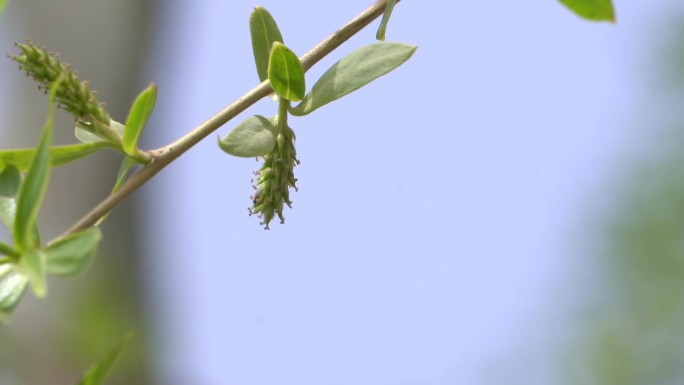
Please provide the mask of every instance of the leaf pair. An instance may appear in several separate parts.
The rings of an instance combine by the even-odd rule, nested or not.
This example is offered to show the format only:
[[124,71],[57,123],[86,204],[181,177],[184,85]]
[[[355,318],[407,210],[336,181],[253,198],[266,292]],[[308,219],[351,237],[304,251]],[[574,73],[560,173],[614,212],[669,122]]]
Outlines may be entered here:
[[276,22],[271,14],[264,7],[256,7],[251,15],[249,24],[252,43],[252,47],[259,80],[263,82],[268,79],[271,86],[278,96],[291,101],[299,101],[304,97],[305,91],[304,69],[296,54],[284,45],[283,37]]
[[0,264],[0,324],[5,323],[10,315],[17,305],[29,283],[37,297],[43,297],[47,294],[46,275],[50,274],[66,276],[79,274],[87,267],[95,254],[102,236],[99,228],[90,228],[49,245],[44,249],[32,249],[22,254],[17,264],[11,263]]
[[52,244],[48,245],[45,249],[31,249],[22,255],[17,268],[24,273],[28,279],[35,295],[40,298],[44,297],[47,293],[46,277],[48,273],[56,275],[69,276],[81,273],[90,263],[96,251],[102,236],[99,228],[90,228],[81,232],[73,234]]
[[292,51],[277,41],[272,48],[269,69],[269,80],[273,88],[279,96],[292,101],[302,101],[299,105],[289,110],[292,114],[298,116],[306,115],[321,107],[354,91],[397,68],[412,56],[417,47],[400,43],[387,43],[383,42],[371,44],[356,50],[339,61],[326,71],[314,85],[311,91],[305,95],[305,85],[303,68],[299,60]]
[[[300,61],[294,53],[284,45],[282,35],[274,19],[268,11],[261,7],[256,7],[250,18],[250,28],[252,39],[252,46],[259,79],[263,81],[267,79],[278,96],[289,101],[302,101],[299,105],[288,110],[292,115],[303,116],[358,89],[401,65],[412,56],[417,47],[400,43],[375,43],[358,49],[333,65],[315,84],[310,92],[306,94],[304,70]],[[237,157],[254,157],[267,155],[274,147],[277,136],[275,118],[269,119],[262,116],[252,116],[240,124],[224,138],[219,140],[219,146],[226,152]],[[393,5],[388,3],[387,19]]]

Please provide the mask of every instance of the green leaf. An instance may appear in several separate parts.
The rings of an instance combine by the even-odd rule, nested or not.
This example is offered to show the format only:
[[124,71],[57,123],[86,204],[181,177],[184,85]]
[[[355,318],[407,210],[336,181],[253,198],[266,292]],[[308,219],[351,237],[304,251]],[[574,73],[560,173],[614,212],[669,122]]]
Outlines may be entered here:
[[21,175],[18,169],[14,165],[10,164],[6,164],[4,168],[0,174],[0,196],[13,198],[17,194],[21,181]]
[[274,148],[276,139],[275,128],[270,120],[260,115],[250,117],[241,123],[223,139],[219,139],[218,143],[221,149],[230,154],[239,157],[252,157],[263,156],[267,154]]
[[259,78],[262,82],[268,78],[268,70],[271,48],[274,42],[284,42],[280,31],[272,15],[263,7],[257,6],[251,14],[249,23],[252,43],[253,52]]
[[333,65],[316,83],[308,94],[304,98],[301,103],[289,111],[294,115],[300,116],[308,114],[317,109],[354,91],[398,67],[411,57],[417,47],[400,43],[392,43],[382,42],[368,45],[356,50]]
[[6,323],[10,315],[16,307],[24,293],[28,283],[28,279],[26,275],[16,270],[14,266],[10,264],[0,265],[0,323]]
[[606,21],[615,22],[615,11],[611,0],[558,0],[564,5],[583,18],[595,21]]
[[16,215],[13,234],[16,247],[23,251],[38,246],[39,241],[35,235],[36,218],[46,191],[50,175],[50,147],[52,139],[52,134],[54,110],[54,97],[61,80],[57,80],[52,86],[50,92],[48,116],[45,122],[43,132],[34,156],[31,162],[25,178],[19,189],[17,200]]
[[[112,146],[109,142],[100,141],[96,142],[84,143],[61,146],[57,146],[50,148],[50,152],[51,164],[53,167],[63,165],[82,158],[91,154],[101,149]],[[0,150],[0,163],[15,165],[20,171],[27,171],[31,161],[35,155],[36,149],[32,148],[24,148],[20,149]]]
[[36,249],[31,249],[21,255],[19,262],[19,268],[28,278],[29,282],[34,293],[37,297],[42,298],[47,294],[46,269],[46,255],[42,250]]
[[388,0],[385,9],[381,23],[376,34],[376,39],[383,41],[385,40],[385,36],[387,25],[391,16],[393,10],[397,0]]
[[46,258],[46,271],[51,274],[66,276],[79,274],[87,268],[92,260],[97,250],[98,245],[102,238],[101,230],[96,227],[92,227],[77,233],[73,234],[49,244],[44,250]]
[[157,88],[155,84],[152,84],[140,93],[134,102],[130,110],[125,126],[122,142],[123,148],[126,153],[130,155],[137,155],[137,146],[139,137],[149,118],[155,105],[157,94]]
[[281,43],[275,41],[271,51],[268,69],[268,78],[272,88],[282,98],[292,101],[301,101],[306,91],[304,72],[302,64],[297,56],[291,50]]
[[128,344],[132,338],[132,333],[129,333],[109,352],[98,362],[89,368],[77,384],[78,385],[101,385],[104,381],[122,351]]

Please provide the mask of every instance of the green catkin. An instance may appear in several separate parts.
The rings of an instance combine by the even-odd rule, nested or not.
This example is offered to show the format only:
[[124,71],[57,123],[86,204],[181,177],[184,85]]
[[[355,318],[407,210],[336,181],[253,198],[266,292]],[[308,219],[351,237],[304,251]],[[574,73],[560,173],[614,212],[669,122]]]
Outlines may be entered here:
[[275,146],[271,152],[265,156],[263,165],[257,174],[255,189],[256,193],[251,197],[253,204],[249,213],[258,215],[266,229],[269,229],[269,224],[277,214],[281,223],[284,223],[283,209],[285,204],[290,208],[292,203],[289,197],[289,188],[297,189],[294,168],[299,162],[296,157],[296,151],[294,145],[295,135],[291,128],[284,126],[278,135]]
[[47,91],[54,82],[63,74],[64,79],[56,93],[56,102],[73,116],[81,124],[97,134],[98,127],[109,127],[111,118],[104,107],[96,98],[96,92],[91,91],[87,81],[80,81],[77,74],[71,69],[70,65],[61,62],[56,54],[51,53],[29,41],[25,44],[16,44],[23,53],[9,57],[19,64],[20,68],[40,84],[39,88]]

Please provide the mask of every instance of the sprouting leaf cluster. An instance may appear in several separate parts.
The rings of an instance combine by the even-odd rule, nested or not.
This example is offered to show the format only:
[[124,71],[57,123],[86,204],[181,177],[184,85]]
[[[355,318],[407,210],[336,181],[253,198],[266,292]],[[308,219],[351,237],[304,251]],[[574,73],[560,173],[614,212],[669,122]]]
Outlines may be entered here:
[[[96,92],[91,90],[88,81],[81,81],[70,65],[62,63],[57,55],[53,54],[29,41],[27,44],[17,44],[23,54],[10,57],[31,77],[46,90],[54,84],[58,78],[62,79],[55,91],[55,102],[75,118],[75,136],[82,143],[68,146],[53,147],[51,151],[55,157],[53,165],[61,165],[88,155],[102,148],[113,148],[142,164],[149,162],[149,155],[137,149],[137,141],[156,101],[156,85],[151,85],[140,94],[132,106],[127,121],[124,125],[112,119],[102,104],[96,99]],[[8,163],[25,165],[33,155],[33,151],[26,149],[0,151],[0,160]]]
[[[417,47],[405,44],[380,42],[368,45],[353,52],[330,67],[314,84],[310,91],[306,92],[305,72],[302,63],[295,53],[284,44],[282,34],[272,15],[263,7],[256,7],[250,18],[250,28],[254,57],[259,81],[267,80],[275,93],[275,98],[278,103],[277,114],[269,118],[262,116],[251,116],[235,127],[227,136],[219,139],[219,146],[226,152],[237,157],[263,157],[264,163],[254,179],[256,192],[252,197],[253,205],[249,212],[259,215],[266,230],[275,215],[284,223],[283,205],[291,206],[289,195],[290,188],[297,189],[294,168],[299,162],[296,156],[294,132],[288,123],[288,115],[303,116],[356,90],[398,67],[411,57]],[[378,37],[384,39],[384,30],[394,2],[388,4]],[[295,107],[292,102],[300,102]]]
[[23,174],[17,166],[5,162],[0,173],[0,219],[12,234],[13,245],[0,242],[0,284],[0,322],[5,322],[18,303],[29,285],[37,297],[44,297],[47,293],[46,278],[48,274],[64,276],[77,274],[85,269],[94,255],[102,235],[98,228],[91,228],[42,245],[37,224],[37,216],[46,191],[51,169],[51,143],[53,124],[53,106],[57,91],[63,80],[60,76],[50,89],[50,108],[39,143]]
[[[12,57],[28,75],[37,81],[49,94],[49,111],[37,148],[0,150],[0,219],[12,235],[13,245],[0,241],[0,323],[6,322],[29,286],[37,297],[44,297],[47,293],[46,275],[68,276],[77,274],[85,270],[94,256],[102,235],[99,227],[91,227],[53,240],[45,244],[41,242],[37,218],[49,181],[52,167],[62,165],[92,154],[100,149],[111,148],[124,154],[121,171],[114,186],[115,191],[121,184],[132,166],[148,163],[151,159],[147,153],[138,149],[138,140],[148,120],[156,100],[156,86],[151,85],[140,93],[131,107],[126,123],[122,124],[112,119],[87,83],[82,81],[69,65],[62,63],[56,55],[29,42],[18,46],[22,53]],[[56,103],[75,118],[75,136],[80,143],[63,146],[52,146],[53,116]]]

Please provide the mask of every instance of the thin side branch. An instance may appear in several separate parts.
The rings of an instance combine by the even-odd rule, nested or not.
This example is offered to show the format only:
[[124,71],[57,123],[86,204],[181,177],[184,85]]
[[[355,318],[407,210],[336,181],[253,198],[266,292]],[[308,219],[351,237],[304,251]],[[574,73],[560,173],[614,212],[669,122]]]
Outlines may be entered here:
[[[272,91],[268,81],[264,81],[231,104],[181,138],[166,146],[149,152],[152,157],[152,161],[127,180],[120,189],[108,196],[61,235],[60,238],[93,226],[96,222],[148,181],[164,168],[203,139],[264,97],[268,96]],[[309,69],[351,37],[367,26],[384,12],[387,0],[379,0],[329,37],[320,43],[300,58],[305,70]]]

